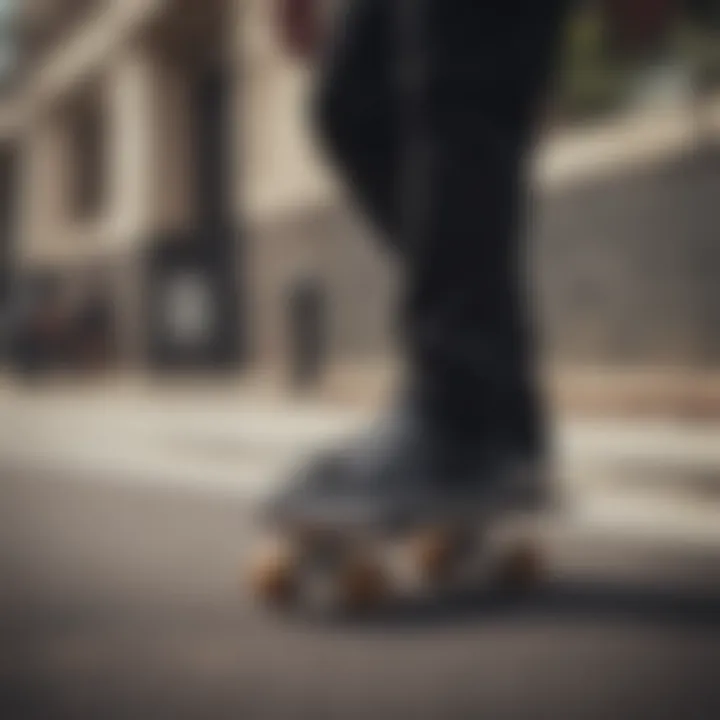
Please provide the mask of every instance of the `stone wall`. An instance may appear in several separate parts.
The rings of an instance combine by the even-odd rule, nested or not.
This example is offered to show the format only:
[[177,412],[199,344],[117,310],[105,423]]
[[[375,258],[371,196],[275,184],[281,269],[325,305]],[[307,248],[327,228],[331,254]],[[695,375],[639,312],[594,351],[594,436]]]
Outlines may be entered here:
[[533,240],[534,273],[537,279],[540,314],[549,349],[555,357],[572,362],[667,364],[699,364],[720,362],[720,150],[712,145],[698,146],[676,156],[632,170],[584,182],[540,197]]
[[[529,240],[536,310],[549,355],[556,361],[574,364],[705,364],[720,361],[720,150],[704,146],[651,163],[537,192]],[[255,294],[253,322],[256,346],[262,359],[279,358],[287,351],[284,297],[295,276],[311,271],[327,290],[332,357],[337,359],[370,357],[384,354],[391,344],[392,298],[395,286],[391,264],[348,209],[338,204],[321,209],[292,214],[255,228],[251,235]]]

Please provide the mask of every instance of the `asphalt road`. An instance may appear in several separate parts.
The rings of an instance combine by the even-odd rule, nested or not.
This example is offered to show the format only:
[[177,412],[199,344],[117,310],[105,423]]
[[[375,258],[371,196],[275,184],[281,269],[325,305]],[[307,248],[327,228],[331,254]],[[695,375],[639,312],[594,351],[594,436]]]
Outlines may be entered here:
[[60,477],[1,477],[0,482],[0,717],[10,720],[70,718],[151,720],[285,718],[612,718],[720,718],[720,549],[632,542],[575,531],[558,531],[552,555],[554,578],[540,595],[511,604],[496,598],[465,598],[387,613],[362,623],[319,626],[267,616],[242,594],[239,572],[248,544],[247,508],[230,496],[75,481]]

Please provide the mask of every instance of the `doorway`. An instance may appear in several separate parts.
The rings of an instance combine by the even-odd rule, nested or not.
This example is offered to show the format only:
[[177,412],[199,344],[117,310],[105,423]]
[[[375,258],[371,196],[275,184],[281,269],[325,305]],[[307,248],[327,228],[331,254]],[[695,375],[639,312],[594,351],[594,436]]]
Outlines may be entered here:
[[163,24],[161,41],[166,61],[180,74],[187,91],[183,112],[187,113],[188,172],[190,193],[187,200],[191,209],[187,228],[166,233],[155,241],[150,254],[148,288],[151,312],[150,322],[151,362],[155,367],[208,370],[237,368],[244,358],[241,300],[241,234],[234,211],[232,153],[234,129],[231,122],[236,69],[228,62],[224,48],[228,3],[216,1],[182,0]]

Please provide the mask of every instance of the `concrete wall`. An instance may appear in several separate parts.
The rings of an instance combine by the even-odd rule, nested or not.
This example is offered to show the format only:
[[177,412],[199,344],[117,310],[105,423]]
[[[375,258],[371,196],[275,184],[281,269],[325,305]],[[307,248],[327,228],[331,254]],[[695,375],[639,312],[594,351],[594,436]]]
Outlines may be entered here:
[[[696,365],[720,363],[720,202],[720,125],[717,105],[710,111],[703,138],[697,135],[696,117],[685,110],[664,118],[652,116],[622,121],[600,131],[590,130],[547,140],[539,151],[535,170],[537,181],[528,241],[530,277],[534,286],[535,310],[549,356],[561,364]],[[283,350],[284,297],[295,276],[309,267],[325,287],[330,305],[332,355],[354,359],[386,353],[392,348],[392,306],[396,285],[391,264],[378,250],[370,228],[362,227],[350,209],[336,201],[301,213],[288,211],[283,218],[257,228],[255,242],[262,312],[257,319],[266,332],[260,339],[264,357],[272,357]]]
[[642,167],[543,194],[538,211],[536,228],[532,237],[541,313],[548,346],[555,357],[571,363],[658,364],[720,364],[720,189],[720,145],[701,146]]

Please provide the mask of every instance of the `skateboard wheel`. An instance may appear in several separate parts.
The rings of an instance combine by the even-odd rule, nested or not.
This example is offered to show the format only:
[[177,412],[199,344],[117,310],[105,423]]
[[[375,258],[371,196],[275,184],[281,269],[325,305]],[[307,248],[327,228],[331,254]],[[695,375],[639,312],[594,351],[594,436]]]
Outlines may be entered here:
[[297,569],[293,600],[299,610],[317,616],[325,616],[363,611],[378,605],[386,595],[388,586],[384,572],[374,558],[347,553],[341,549],[333,548],[324,553],[315,548],[315,552],[310,551],[303,558]]
[[367,609],[379,605],[388,594],[388,582],[385,574],[379,564],[370,559],[353,559],[342,572],[340,577],[341,589],[340,597],[344,609],[352,611]]
[[446,579],[452,572],[459,550],[459,538],[450,530],[442,528],[436,528],[422,532],[412,540],[411,553],[422,580],[432,583],[439,583]]
[[545,576],[545,564],[541,547],[537,543],[523,542],[513,546],[503,558],[499,565],[497,575],[497,582],[501,589],[517,592],[528,592],[538,587]]
[[282,548],[275,546],[268,546],[260,549],[253,560],[250,570],[250,585],[255,595],[265,603],[276,606],[285,606],[291,602],[294,594],[296,582],[296,572],[294,559],[291,554]]

